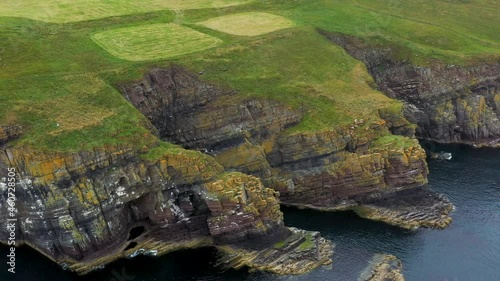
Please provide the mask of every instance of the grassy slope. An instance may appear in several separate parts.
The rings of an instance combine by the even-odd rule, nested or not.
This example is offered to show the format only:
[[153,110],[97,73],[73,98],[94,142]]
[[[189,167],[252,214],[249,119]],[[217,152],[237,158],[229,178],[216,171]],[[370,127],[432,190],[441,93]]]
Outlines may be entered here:
[[[395,103],[370,87],[371,80],[363,66],[316,33],[314,27],[355,35],[380,43],[391,44],[400,49],[401,55],[422,64],[432,57],[452,63],[465,63],[472,59],[493,55],[498,57],[500,48],[500,19],[496,17],[494,1],[482,0],[455,3],[444,1],[401,1],[396,5],[389,5],[383,0],[287,1],[261,1],[250,4],[222,9],[190,10],[181,14],[168,11],[161,11],[83,22],[61,24],[40,22],[19,18],[0,17],[0,124],[23,124],[28,132],[17,143],[59,150],[75,150],[111,144],[129,143],[142,146],[155,140],[144,127],[146,120],[120,96],[119,92],[109,85],[137,79],[151,66],[166,66],[172,62],[186,66],[196,71],[206,71],[202,78],[239,90],[242,96],[253,96],[277,99],[308,112],[304,121],[291,131],[314,130],[351,123],[354,118],[374,118],[377,108]],[[112,56],[92,41],[91,35],[112,29],[167,22],[176,22],[221,39],[225,42],[218,47],[165,61],[149,62],[128,62]],[[281,15],[294,21],[298,26],[257,37],[239,37],[218,32],[195,24],[214,17],[249,11],[263,11]]]

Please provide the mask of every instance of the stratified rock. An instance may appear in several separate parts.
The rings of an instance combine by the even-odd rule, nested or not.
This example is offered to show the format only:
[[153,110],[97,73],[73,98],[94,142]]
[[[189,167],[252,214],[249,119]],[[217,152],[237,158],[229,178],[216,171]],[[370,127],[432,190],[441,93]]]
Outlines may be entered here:
[[358,206],[352,209],[361,217],[384,222],[408,229],[414,229],[420,227],[438,228],[441,229],[447,228],[453,219],[448,215],[453,209],[453,205],[442,195],[436,193],[425,187],[416,187],[411,189],[405,189],[386,196],[376,197],[366,202],[362,206]]
[[402,262],[396,257],[392,255],[382,254],[376,254],[372,259],[368,267],[361,275],[358,279],[358,281],[404,281],[405,279],[402,273]]
[[[257,241],[266,241],[270,245],[293,235],[283,224],[283,215],[280,211],[276,192],[263,186],[258,178],[236,172],[226,172],[211,156],[169,145],[160,146],[136,150],[125,147],[111,147],[75,153],[49,152],[36,151],[26,148],[7,148],[0,151],[0,168],[14,167],[17,172],[17,201],[15,217],[18,225],[16,245],[27,244],[67,269],[83,274],[98,268],[118,258],[135,256],[139,254],[159,255],[176,250],[196,247],[233,245],[242,251],[252,250]],[[2,186],[0,197],[0,219],[5,221],[10,218],[7,207],[7,189]],[[6,244],[9,233],[6,228],[0,228],[0,241]],[[324,261],[317,259],[318,266]]]
[[439,62],[434,62],[426,66],[418,66],[404,60],[396,58],[391,47],[370,45],[357,38],[341,34],[322,32],[327,38],[343,47],[350,55],[364,62],[377,84],[379,89],[390,97],[405,101],[404,115],[411,122],[418,125],[416,132],[418,137],[444,143],[463,143],[481,146],[500,146],[500,62],[478,63],[468,66],[449,65]]
[[222,254],[219,263],[223,267],[240,268],[244,266],[259,270],[268,271],[279,274],[303,274],[322,265],[328,265],[332,263],[331,256],[333,252],[333,248],[331,243],[320,236],[318,232],[307,231],[294,228],[289,228],[293,234],[285,239],[276,243],[271,247],[265,248],[262,250],[252,250],[237,248],[226,246],[218,247]]
[[[301,113],[277,101],[243,98],[233,92],[211,85],[188,71],[179,67],[173,67],[166,69],[156,69],[146,74],[140,82],[122,87],[124,96],[149,119],[158,130],[160,136],[167,141],[204,152],[214,157],[225,169],[238,171],[259,177],[265,185],[279,192],[281,202],[286,205],[326,210],[350,209],[363,205],[369,198],[384,196],[402,189],[426,184],[428,171],[425,152],[414,138],[414,126],[403,117],[402,108],[381,108],[373,120],[354,120],[352,125],[322,130],[291,133],[286,129],[298,123],[302,117]],[[416,208],[432,211],[429,216],[447,216],[447,213],[434,213],[441,210],[424,208],[415,200]],[[388,222],[393,223],[400,221],[387,218]],[[382,215],[380,219],[386,221]]]

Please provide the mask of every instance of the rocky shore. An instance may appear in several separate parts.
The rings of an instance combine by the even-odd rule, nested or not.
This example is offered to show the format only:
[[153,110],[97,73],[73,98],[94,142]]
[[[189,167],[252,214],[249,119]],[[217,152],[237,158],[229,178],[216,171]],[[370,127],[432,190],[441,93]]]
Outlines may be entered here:
[[[264,186],[258,178],[237,172],[228,172],[211,157],[199,152],[185,150],[179,147],[159,146],[138,151],[123,147],[108,147],[98,150],[74,153],[48,152],[35,151],[25,148],[4,148],[0,154],[0,167],[3,171],[8,167],[16,167],[18,184],[16,191],[18,228],[16,237],[18,245],[25,244],[37,250],[63,267],[81,274],[100,268],[114,260],[139,254],[158,255],[181,249],[209,246],[223,247],[243,254],[265,252],[266,248],[254,248],[255,244],[269,247],[293,235],[297,241],[312,237],[311,243],[317,244],[320,249],[329,249],[330,242],[323,239],[317,233],[312,236],[302,233],[296,234],[283,225],[283,215],[280,210],[276,192]],[[304,260],[309,270],[325,263],[332,251],[317,251],[315,247],[304,249]],[[277,255],[275,260],[269,257],[265,262],[274,264],[273,268],[260,267],[284,274],[292,273],[291,262],[283,260]],[[0,217],[4,220],[8,219],[6,187],[1,184]],[[0,229],[1,242],[6,243],[8,235],[7,229]],[[153,148],[154,157],[148,154]],[[253,262],[258,266],[260,258]]]
[[270,247],[260,250],[236,249],[230,246],[222,246],[217,248],[222,252],[219,262],[219,266],[234,268],[238,269],[245,266],[255,270],[267,271],[278,274],[304,274],[321,265],[329,265],[333,262],[331,258],[334,246],[328,241],[321,237],[319,232],[306,231],[293,228],[289,228],[293,234],[283,240],[276,243]]
[[384,254],[376,254],[372,259],[367,269],[362,273],[358,279],[358,281],[404,281],[405,279],[402,273],[402,262],[396,257],[392,255]]
[[354,207],[353,210],[361,217],[384,222],[393,225],[408,229],[415,229],[421,227],[443,229],[449,226],[452,220],[450,214],[454,208],[451,202],[444,196],[435,192],[424,186],[406,189],[381,197],[372,199],[361,206]]
[[[212,85],[185,69],[174,66],[167,69],[155,69],[145,75],[142,81],[121,86],[124,96],[151,121],[151,134],[170,143],[158,142],[144,148],[106,147],[90,151],[68,152],[39,151],[26,147],[11,147],[8,143],[23,134],[20,127],[1,127],[0,136],[4,147],[0,154],[0,168],[15,167],[18,172],[18,217],[20,224],[18,230],[19,243],[31,246],[65,268],[83,274],[102,267],[115,259],[140,255],[159,255],[181,249],[210,246],[217,247],[223,254],[222,263],[238,269],[243,266],[283,274],[299,274],[329,263],[333,245],[318,234],[288,228],[283,225],[283,216],[279,209],[280,204],[328,211],[337,210],[353,210],[361,216],[406,228],[428,227],[444,229],[450,222],[451,202],[421,185],[426,185],[428,172],[425,152],[414,137],[414,126],[405,119],[401,108],[383,108],[373,120],[353,120],[352,125],[317,131],[292,132],[288,129],[301,122],[303,116],[300,111],[276,101],[242,98],[234,91]],[[0,230],[1,241],[6,242],[7,230]],[[2,189],[1,206],[6,205],[6,192]],[[1,208],[0,217],[7,218],[6,208]]]

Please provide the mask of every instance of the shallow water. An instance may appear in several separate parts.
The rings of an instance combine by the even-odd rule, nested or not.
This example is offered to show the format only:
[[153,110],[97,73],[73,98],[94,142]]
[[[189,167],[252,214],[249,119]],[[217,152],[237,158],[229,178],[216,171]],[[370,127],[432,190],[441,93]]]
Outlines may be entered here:
[[[64,281],[142,281],[164,280],[181,281],[199,280],[206,281],[225,280],[252,281],[289,280],[356,280],[374,253],[391,253],[401,258],[404,264],[404,273],[408,281],[500,281],[500,150],[486,149],[474,149],[459,145],[438,147],[438,151],[442,149],[453,153],[454,158],[450,161],[430,160],[430,187],[436,191],[447,195],[456,208],[451,226],[444,230],[435,230],[423,229],[410,231],[359,218],[350,212],[336,213],[326,213],[284,208],[285,224],[305,229],[321,231],[322,235],[337,244],[331,268],[322,268],[304,276],[282,277],[261,273],[250,273],[245,270],[219,272],[211,266],[215,260],[213,250],[207,249],[176,253],[157,258],[139,257],[135,259],[118,261],[101,271],[82,278],[64,271],[30,249],[19,249],[16,275],[6,274],[5,254],[1,258],[5,268],[0,273],[0,280],[47,281],[59,280]],[[7,248],[1,247],[0,253],[5,253]]]

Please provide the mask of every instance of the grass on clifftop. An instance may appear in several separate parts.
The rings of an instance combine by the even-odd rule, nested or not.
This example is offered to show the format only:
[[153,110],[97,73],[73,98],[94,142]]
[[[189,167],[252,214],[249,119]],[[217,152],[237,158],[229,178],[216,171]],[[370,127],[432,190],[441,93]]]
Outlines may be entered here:
[[0,4],[0,16],[17,17],[22,17],[49,22],[64,23],[99,19],[109,17],[143,13],[167,9],[176,10],[220,8],[243,4],[249,2],[244,0],[143,0],[139,1],[129,0],[27,0],[3,0]]
[[[0,4],[0,125],[23,125],[25,133],[15,144],[48,149],[72,151],[107,145],[125,144],[140,147],[157,141],[147,128],[149,122],[120,95],[119,83],[139,80],[145,72],[153,67],[166,67],[174,63],[202,73],[201,78],[239,91],[237,98],[256,97],[279,100],[305,113],[304,121],[289,131],[296,132],[322,129],[351,124],[354,119],[377,119],[379,108],[397,108],[397,103],[373,89],[373,82],[363,65],[317,33],[316,28],[358,36],[370,42],[394,46],[398,56],[424,64],[440,59],[448,63],[463,64],[490,57],[498,59],[500,51],[500,21],[497,2],[490,0],[475,0],[454,2],[437,0],[418,0],[398,1],[396,6],[381,0],[337,0],[327,1],[305,0],[279,1],[266,0],[244,1],[229,0],[205,1],[200,0],[178,1],[106,1],[81,0],[65,1],[7,1]],[[264,13],[279,15],[294,26],[262,34],[264,27],[257,25],[247,31],[250,36],[231,35],[227,28],[232,28],[234,34],[241,34],[249,15],[257,16]],[[190,34],[193,40],[185,44],[168,36],[177,32]],[[223,32],[204,27],[198,23],[218,22]],[[149,34],[139,32],[152,26],[166,26],[165,30],[154,30]],[[124,60],[123,49],[132,54],[133,61]],[[213,48],[210,42],[221,44]],[[238,20],[237,15],[247,15]],[[97,36],[98,45],[92,38]]]
[[230,34],[244,36],[254,36],[263,34],[293,26],[294,24],[292,21],[283,17],[267,13],[257,12],[248,12],[246,13],[241,13],[212,18],[206,21],[201,22],[200,24],[209,28]]
[[183,55],[211,48],[222,43],[220,39],[205,34],[183,26],[171,23],[165,24],[157,24],[143,25],[110,30],[94,34],[92,37],[95,41],[98,44],[111,54],[119,58],[134,61],[140,61],[164,59]]
[[483,57],[494,56],[498,59],[500,52],[500,29],[499,4],[494,0],[471,0],[457,1],[435,0],[415,0],[397,1],[375,0],[338,0],[334,1],[300,1],[304,4],[281,13],[303,24],[309,24],[328,31],[344,33],[364,38],[375,43],[390,45],[396,49],[398,56],[419,64],[427,64],[429,59],[437,59],[454,64],[463,64],[475,57]]
[[226,48],[221,48],[200,58],[186,59],[186,64],[193,69],[204,72],[202,78],[217,84],[240,91],[244,95],[278,100],[306,113],[303,122],[291,129],[291,132],[320,130],[352,124],[354,119],[363,119],[368,120],[377,118],[378,109],[398,102],[394,101],[372,88],[373,82],[362,63],[353,59],[341,48],[334,45],[310,28],[303,27],[288,29],[255,39],[249,39]]

